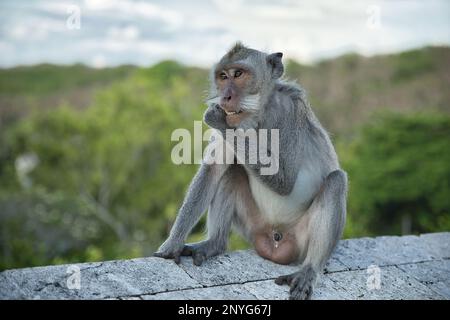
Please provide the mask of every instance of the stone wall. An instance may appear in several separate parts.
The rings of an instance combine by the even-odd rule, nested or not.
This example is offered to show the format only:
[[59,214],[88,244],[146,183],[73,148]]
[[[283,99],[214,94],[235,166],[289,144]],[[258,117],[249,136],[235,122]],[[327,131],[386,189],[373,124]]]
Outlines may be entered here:
[[[261,258],[252,250],[231,252],[211,259],[200,267],[194,266],[190,258],[183,258],[179,266],[172,261],[153,257],[137,259],[38,267],[3,271],[0,275],[0,299],[197,299],[288,299],[288,286],[276,286],[274,280],[277,276],[294,272],[299,267],[277,265]],[[365,238],[345,240],[341,241],[329,262],[312,298],[317,299],[450,299],[450,232],[412,236]]]

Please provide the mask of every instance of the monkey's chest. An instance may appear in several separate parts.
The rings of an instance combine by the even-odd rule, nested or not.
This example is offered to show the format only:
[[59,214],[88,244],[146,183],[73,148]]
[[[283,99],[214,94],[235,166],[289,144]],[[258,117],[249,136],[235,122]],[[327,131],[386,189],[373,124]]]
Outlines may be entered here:
[[280,195],[271,189],[260,179],[256,175],[249,174],[249,183],[252,194],[261,214],[266,221],[274,225],[284,225],[292,223],[305,213],[320,187],[321,179],[319,175],[307,170],[301,170],[298,174],[293,190],[289,195]]

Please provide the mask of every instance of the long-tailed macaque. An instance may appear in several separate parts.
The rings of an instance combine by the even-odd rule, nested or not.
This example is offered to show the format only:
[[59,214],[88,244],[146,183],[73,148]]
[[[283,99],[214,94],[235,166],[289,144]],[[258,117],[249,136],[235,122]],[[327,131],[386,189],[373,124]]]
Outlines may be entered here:
[[[313,287],[342,234],[346,213],[347,175],[340,169],[336,153],[328,135],[315,116],[306,99],[303,89],[294,83],[281,79],[283,74],[282,53],[267,54],[244,46],[238,42],[212,69],[210,94],[204,120],[210,127],[215,129],[225,138],[227,130],[279,129],[278,170],[273,174],[262,174],[263,165],[259,160],[254,163],[202,163],[191,184],[168,238],[160,247],[154,256],[173,259],[178,263],[181,256],[192,256],[195,265],[200,265],[208,258],[222,253],[226,250],[228,237],[232,226],[252,244],[259,255],[276,263],[283,264],[299,263],[299,271],[278,277],[275,281],[278,285],[290,284],[290,299],[310,299]],[[187,236],[208,207],[207,239],[197,243],[185,244]],[[234,141],[226,141],[228,146],[236,146]]]

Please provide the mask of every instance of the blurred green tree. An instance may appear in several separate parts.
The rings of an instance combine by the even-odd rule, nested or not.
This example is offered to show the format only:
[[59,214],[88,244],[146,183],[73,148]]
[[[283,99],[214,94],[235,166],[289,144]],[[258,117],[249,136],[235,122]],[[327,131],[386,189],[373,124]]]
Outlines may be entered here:
[[[202,119],[202,97],[193,97],[187,79],[195,70],[179,67],[184,73],[174,72],[166,73],[168,78],[161,82],[160,74],[167,64],[172,71],[175,63],[167,62],[139,72],[129,79],[116,84],[101,92],[90,107],[82,111],[65,106],[49,111],[33,113],[21,121],[2,130],[0,153],[0,200],[2,232],[0,268],[29,266],[53,261],[57,262],[135,257],[152,253],[165,237],[184,195],[185,189],[196,169],[196,165],[188,165],[178,168],[170,159],[172,146],[176,143],[170,140],[172,131],[177,128],[193,129],[193,121]],[[35,168],[27,168],[33,160]]]
[[349,222],[346,235],[404,234],[430,232],[438,230],[450,230],[450,118],[447,114],[417,113],[405,115],[388,112],[383,112],[373,116],[370,122],[363,127],[358,138],[345,150],[341,150],[341,160],[350,177],[349,210]]

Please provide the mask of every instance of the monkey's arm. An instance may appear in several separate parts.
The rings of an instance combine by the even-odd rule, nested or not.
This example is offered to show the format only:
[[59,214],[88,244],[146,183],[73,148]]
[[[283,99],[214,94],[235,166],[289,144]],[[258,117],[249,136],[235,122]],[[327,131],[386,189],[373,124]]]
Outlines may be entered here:
[[[274,127],[279,129],[275,133],[279,135],[277,141],[270,130],[267,130],[267,150],[260,150],[261,146],[259,134],[258,137],[258,152],[265,154],[271,159],[269,164],[262,164],[258,156],[255,164],[249,163],[245,165],[252,172],[273,191],[281,195],[289,195],[293,189],[297,179],[299,164],[299,157],[298,152],[299,148],[299,140],[297,130],[290,120],[286,119],[280,126]],[[245,154],[249,154],[249,146],[246,142],[245,147]],[[274,144],[270,143],[274,138]],[[271,167],[271,170],[267,170]]]
[[[271,161],[278,161],[278,166],[277,171],[273,174],[265,174],[263,169],[268,167],[260,163],[260,160],[255,164],[247,164],[246,166],[250,168],[257,176],[261,180],[273,191],[281,195],[287,195],[291,193],[294,187],[298,173],[298,168],[295,164],[296,159],[292,155],[292,148],[289,147],[280,143],[278,155],[274,155]],[[270,145],[268,147],[269,151],[272,155],[274,150],[270,150]]]
[[[293,189],[297,176],[297,171],[294,170],[293,163],[295,160],[293,150],[296,146],[298,139],[296,136],[285,138],[285,132],[291,131],[296,132],[295,129],[285,127],[281,130],[279,130],[280,138],[279,148],[277,154],[275,154],[276,150],[271,150],[270,141],[267,145],[268,151],[274,156],[273,160],[277,161],[278,169],[276,173],[271,175],[263,175],[265,165],[261,164],[258,157],[256,164],[247,163],[244,165],[253,172],[274,191],[282,195],[288,195]],[[235,129],[227,125],[225,112],[217,105],[210,105],[205,113],[204,118],[206,124],[220,131],[225,139],[227,129]],[[248,142],[242,147],[234,143],[234,150],[241,148],[245,148],[244,153],[248,160],[249,148]],[[237,135],[246,133],[243,131],[236,130]],[[271,139],[270,134],[272,134],[268,129],[268,142]],[[289,119],[282,124],[285,126],[289,125]],[[247,121],[246,124],[252,123]],[[294,127],[291,123],[290,126]]]
[[186,196],[168,238],[160,247],[154,255],[158,257],[169,258],[173,258],[178,264],[180,255],[183,249],[185,240],[192,229],[211,202],[217,187],[219,181],[225,170],[225,167],[218,165],[214,165],[202,164],[192,181]]

